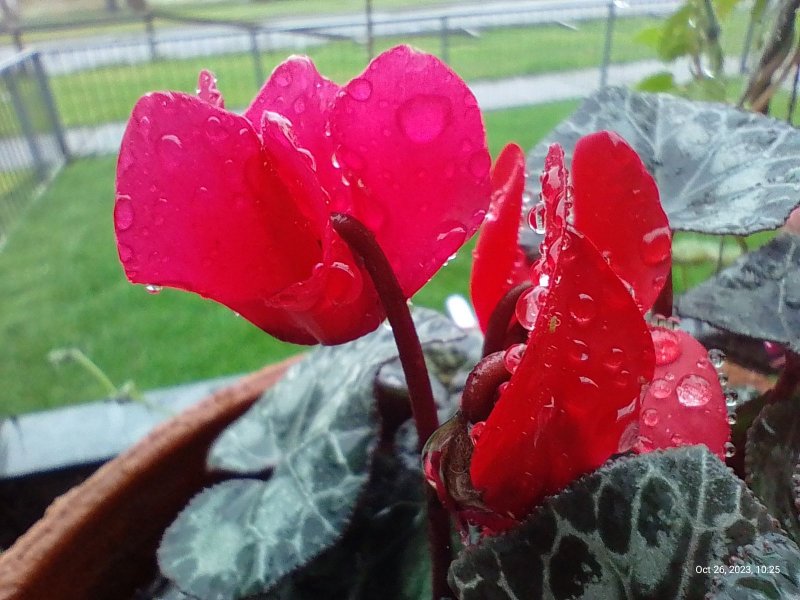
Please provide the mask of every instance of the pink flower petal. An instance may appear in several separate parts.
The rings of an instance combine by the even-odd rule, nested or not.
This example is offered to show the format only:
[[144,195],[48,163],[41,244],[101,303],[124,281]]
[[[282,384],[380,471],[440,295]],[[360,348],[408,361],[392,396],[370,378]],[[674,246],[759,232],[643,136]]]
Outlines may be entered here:
[[332,159],[335,148],[330,135],[326,135],[332,105],[341,87],[320,74],[311,60],[304,56],[293,56],[277,66],[247,110],[244,115],[260,133],[265,112],[279,113],[291,123],[290,129],[295,145],[308,151],[315,161],[314,169],[322,186],[331,196],[350,195],[344,189],[341,170],[334,165]]
[[522,149],[514,144],[508,144],[497,159],[491,175],[492,193],[490,208],[480,233],[475,250],[470,284],[472,302],[482,329],[485,331],[490,317],[499,300],[515,285],[528,279],[525,257],[518,244],[525,178],[525,155]]
[[331,134],[338,145],[335,151],[353,193],[351,207],[337,206],[359,219],[373,231],[393,267],[405,294],[411,297],[478,228],[488,207],[490,192],[489,178],[490,162],[482,120],[475,98],[463,81],[435,57],[401,46],[390,50],[376,58],[362,75],[350,82],[336,101],[331,116]]
[[616,274],[632,287],[632,292],[643,313],[652,306],[670,273],[671,265],[671,235],[668,220],[661,206],[655,182],[634,150],[616,133],[603,131],[582,137],[577,143],[572,163],[572,182],[574,189],[574,227],[588,237],[603,254]]
[[654,365],[653,346],[645,323],[628,291],[587,238],[567,227],[559,244],[560,250],[550,286],[542,296],[542,305],[522,359],[491,413],[474,449],[470,473],[474,486],[483,493],[482,500],[497,513],[522,519],[545,495],[557,492],[580,475],[598,467],[614,453],[628,449],[637,439],[629,433],[637,426],[638,415],[637,406],[643,383],[651,379]]
[[224,99],[222,94],[216,86],[217,81],[213,73],[204,69],[199,73],[197,94],[200,99],[210,104],[219,108],[224,108]]
[[689,334],[681,330],[672,330],[662,327],[650,327],[655,349],[656,365],[654,377],[642,402],[639,425],[640,439],[636,450],[643,452],[686,445],[703,444],[725,461],[725,444],[729,441],[730,435],[725,397],[716,372],[707,357],[707,349]]
[[[119,255],[131,282],[183,288],[220,302],[280,339],[301,343],[339,341],[344,332],[349,340],[356,336],[351,328],[377,325],[380,319],[374,313],[374,289],[362,284],[354,295],[350,286],[332,283],[331,270],[357,272],[351,264],[334,265],[333,240],[325,214],[310,195],[297,199],[269,162],[256,133],[245,119],[184,94],[156,93],[144,97],[137,103],[125,133],[118,162],[115,218]],[[368,315],[363,324],[349,311],[347,319],[328,323],[329,315],[343,313],[342,303],[333,303],[325,296],[331,284],[345,289],[345,299]]]

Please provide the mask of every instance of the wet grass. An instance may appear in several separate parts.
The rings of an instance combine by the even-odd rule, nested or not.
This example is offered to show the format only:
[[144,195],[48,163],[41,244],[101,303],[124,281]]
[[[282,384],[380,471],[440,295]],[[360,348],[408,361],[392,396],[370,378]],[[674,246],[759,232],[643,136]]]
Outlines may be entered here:
[[[117,259],[112,226],[114,157],[81,160],[66,168],[18,225],[0,256],[0,344],[0,416],[101,398],[105,389],[76,364],[52,366],[46,357],[52,349],[77,347],[101,367],[116,384],[132,379],[141,390],[254,369],[301,350],[271,338],[223,307],[187,293],[167,289],[154,296],[126,282]],[[507,140],[514,139],[527,149],[576,107],[572,101],[537,107],[496,112],[486,116],[490,146],[495,155]],[[466,293],[471,253],[467,247],[414,299],[418,304],[440,308],[449,293]]]

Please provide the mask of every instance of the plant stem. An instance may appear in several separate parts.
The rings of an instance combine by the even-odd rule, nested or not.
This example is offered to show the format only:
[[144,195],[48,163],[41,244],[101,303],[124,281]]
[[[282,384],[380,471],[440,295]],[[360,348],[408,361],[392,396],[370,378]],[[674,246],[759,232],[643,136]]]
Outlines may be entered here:
[[[405,296],[386,256],[370,231],[354,217],[341,213],[332,213],[331,220],[333,228],[344,240],[355,254],[363,259],[365,268],[372,280],[392,329],[408,389],[412,414],[418,434],[418,447],[420,452],[428,439],[439,426],[435,403],[421,346]],[[447,570],[452,559],[451,552],[449,515],[439,502],[430,486],[424,483],[426,490],[429,540],[432,566],[432,593],[434,600],[453,596],[447,581]]]
[[464,415],[471,424],[487,419],[493,407],[495,394],[499,386],[510,379],[510,375],[504,363],[504,351],[498,351],[484,357],[469,374],[462,394],[461,409]]
[[488,323],[483,348],[483,356],[485,357],[493,353],[504,349],[504,343],[509,326],[509,324],[514,316],[517,302],[522,293],[531,287],[531,283],[527,282],[518,285],[507,292],[505,296],[500,300],[491,315]]
[[788,401],[793,395],[800,385],[800,355],[788,349],[785,352],[785,365],[775,385],[768,393],[768,401],[771,403],[783,401]]

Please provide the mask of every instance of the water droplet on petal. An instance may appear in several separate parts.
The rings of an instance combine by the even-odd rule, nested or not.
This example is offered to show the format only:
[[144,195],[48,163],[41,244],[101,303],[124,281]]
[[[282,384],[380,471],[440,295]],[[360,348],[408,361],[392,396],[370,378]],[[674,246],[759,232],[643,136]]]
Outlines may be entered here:
[[349,93],[355,100],[363,102],[367,100],[371,97],[372,89],[372,85],[370,81],[364,78],[358,78],[350,82],[348,89]]
[[724,363],[726,357],[724,352],[719,349],[713,348],[708,351],[708,358],[711,363],[714,367],[718,369],[722,367]]
[[125,263],[131,260],[133,256],[133,251],[129,246],[122,244],[118,244],[118,249],[120,260]]
[[484,151],[477,151],[471,155],[468,161],[468,168],[471,174],[477,179],[481,179],[488,175],[491,165],[491,159],[488,153]]
[[124,195],[117,195],[114,213],[115,225],[118,231],[124,231],[128,229],[132,226],[134,219],[134,212],[130,196]]
[[478,441],[485,429],[486,425],[486,421],[479,421],[471,426],[469,432],[469,436],[473,444],[476,445]]
[[597,307],[594,300],[590,295],[581,293],[572,302],[570,306],[570,314],[573,320],[580,325],[587,325],[593,320],[597,313]]
[[696,407],[706,405],[711,398],[712,394],[709,382],[701,376],[694,374],[688,374],[681,379],[676,387],[676,391],[679,402],[685,406],[690,407]]
[[674,446],[680,446],[684,444],[684,440],[680,434],[674,433],[671,437],[671,441]]
[[182,158],[182,142],[178,136],[171,134],[166,134],[161,137],[158,146],[158,152],[163,164],[170,169],[176,169],[180,166]]
[[652,340],[654,345],[656,364],[660,366],[670,364],[679,358],[682,352],[677,335],[671,331],[663,328],[652,328],[651,331]]
[[736,453],[736,448],[734,444],[730,442],[726,442],[724,446],[725,457],[729,458],[733,457]]
[[611,348],[603,360],[603,364],[609,371],[616,371],[621,368],[625,359],[625,354],[623,350],[619,348]]
[[725,393],[726,405],[729,408],[736,408],[738,404],[738,393],[734,391],[729,391]]
[[653,427],[657,425],[659,421],[659,414],[657,410],[653,408],[648,408],[642,412],[642,421],[645,425],[649,427]]
[[336,261],[331,264],[327,274],[326,296],[333,304],[340,305],[346,304],[356,299],[361,292],[363,282],[360,273],[355,270],[349,265],[345,263]]
[[673,390],[673,384],[663,378],[659,378],[652,381],[649,388],[650,392],[655,398],[664,399],[670,396]]
[[400,106],[397,112],[397,116],[401,130],[410,141],[420,144],[428,143],[438,138],[450,121],[452,114],[451,102],[447,97],[436,95],[420,94],[409,99]]
[[281,87],[287,87],[292,83],[292,78],[290,74],[285,72],[282,72],[276,75],[276,83]]
[[302,96],[296,99],[293,104],[293,109],[295,113],[299,115],[305,111],[306,107],[305,101]]
[[644,235],[640,244],[640,253],[643,260],[647,265],[654,266],[660,264],[668,259],[671,253],[671,239],[669,227],[663,227],[655,229]]
[[228,138],[229,134],[219,118],[215,116],[211,116],[207,120],[205,132],[209,140],[213,142],[219,142]]
[[515,344],[509,347],[505,352],[503,357],[504,365],[507,371],[512,374],[515,372],[522,358],[522,356],[526,348],[526,344],[521,343],[519,344]]
[[532,229],[539,235],[545,234],[546,230],[545,220],[546,212],[546,205],[542,202],[538,202],[531,210],[529,214],[529,223]]
[[585,362],[589,360],[589,347],[583,340],[573,339],[571,342],[569,352],[569,357],[575,362]]
[[145,288],[148,294],[152,294],[154,295],[160,293],[162,289],[162,287],[157,285],[151,284],[147,284]]
[[735,413],[728,414],[727,421],[730,426],[734,426],[737,422],[737,417]]
[[523,293],[518,299],[515,310],[517,319],[525,329],[532,330],[536,322],[541,307],[544,303],[545,297],[547,290],[541,286],[536,286]]

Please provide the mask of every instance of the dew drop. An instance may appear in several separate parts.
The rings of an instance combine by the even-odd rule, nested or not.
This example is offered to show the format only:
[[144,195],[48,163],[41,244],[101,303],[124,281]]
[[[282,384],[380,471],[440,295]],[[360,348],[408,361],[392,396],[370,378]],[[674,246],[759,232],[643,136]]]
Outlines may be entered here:
[[684,440],[682,436],[680,434],[676,433],[671,436],[671,443],[675,446],[680,446],[684,444]]
[[710,361],[705,358],[701,358],[696,361],[696,366],[701,369],[709,369],[711,365]]
[[724,363],[726,357],[724,352],[719,349],[713,348],[708,351],[708,358],[711,363],[714,367],[718,369],[722,367]]
[[587,294],[581,293],[571,302],[570,309],[570,315],[574,321],[580,325],[587,325],[594,319],[597,313],[597,307],[593,298]]
[[679,402],[685,406],[692,407],[704,406],[710,399],[712,394],[709,382],[700,375],[692,374],[688,374],[681,379],[676,387],[676,391]]
[[282,72],[276,75],[276,83],[281,87],[288,87],[292,81],[292,76],[288,73]]
[[546,213],[546,207],[544,202],[538,202],[531,210],[529,214],[529,223],[534,232],[540,235],[546,234],[546,223],[545,219]]
[[483,433],[485,429],[486,425],[486,421],[479,421],[471,426],[469,433],[470,440],[471,440],[473,445],[476,445],[479,439]]
[[154,295],[160,293],[162,289],[162,287],[157,285],[151,284],[149,284],[145,286],[145,290],[146,290],[148,294],[150,294]]
[[729,408],[736,408],[738,404],[738,393],[734,391],[729,391],[725,393],[726,405]]
[[724,446],[724,453],[726,458],[732,458],[736,453],[736,448],[734,444],[730,442],[726,442]]
[[517,319],[524,328],[530,330],[534,328],[540,309],[544,302],[547,289],[541,286],[536,286],[523,293],[519,298],[516,305],[515,311]]
[[223,141],[229,137],[229,134],[218,117],[212,116],[207,119],[205,131],[206,135],[211,142],[219,142]]
[[443,244],[445,243],[453,245],[454,249],[456,249],[461,246],[466,238],[466,228],[460,224],[451,224],[448,229],[437,235],[436,241]]
[[645,264],[652,266],[658,265],[662,263],[670,257],[671,249],[671,239],[669,227],[661,227],[653,230],[643,236],[640,246],[640,253]]
[[662,366],[672,363],[678,359],[682,352],[677,335],[671,331],[660,327],[656,327],[651,330],[652,341],[654,345],[656,365]]
[[296,114],[300,115],[305,111],[306,107],[305,101],[302,96],[296,99],[293,104],[293,109]]
[[357,78],[350,83],[348,87],[348,92],[355,100],[363,102],[368,100],[371,96],[372,92],[372,85],[370,81],[364,78]]
[[180,166],[182,157],[182,142],[178,136],[172,134],[168,134],[162,136],[158,145],[158,151],[162,163],[170,169],[176,169]]
[[397,111],[397,117],[401,130],[410,141],[420,144],[428,143],[438,138],[450,121],[452,114],[451,102],[447,97],[436,95],[420,94],[404,102]]
[[737,422],[737,417],[735,413],[728,414],[727,421],[730,426],[734,426]]
[[573,361],[579,363],[589,361],[589,347],[583,340],[573,339],[570,345],[569,356]]
[[650,392],[655,398],[664,399],[670,396],[673,390],[673,384],[663,378],[659,378],[652,381],[649,388]]
[[521,343],[519,344],[515,344],[509,347],[505,352],[503,357],[504,365],[507,371],[512,374],[515,372],[522,358],[522,356],[526,348],[526,344]]
[[361,292],[363,283],[360,274],[355,271],[348,264],[336,261],[331,264],[327,274],[326,296],[334,305],[342,305],[352,302]]
[[603,364],[609,371],[618,371],[622,366],[625,358],[625,354],[623,350],[619,348],[611,348],[604,358]]
[[117,195],[114,214],[115,225],[118,231],[126,231],[132,226],[134,219],[134,212],[130,196],[124,195]]
[[649,427],[653,427],[657,425],[659,421],[659,414],[657,410],[653,408],[649,408],[642,412],[642,421],[645,425]]

